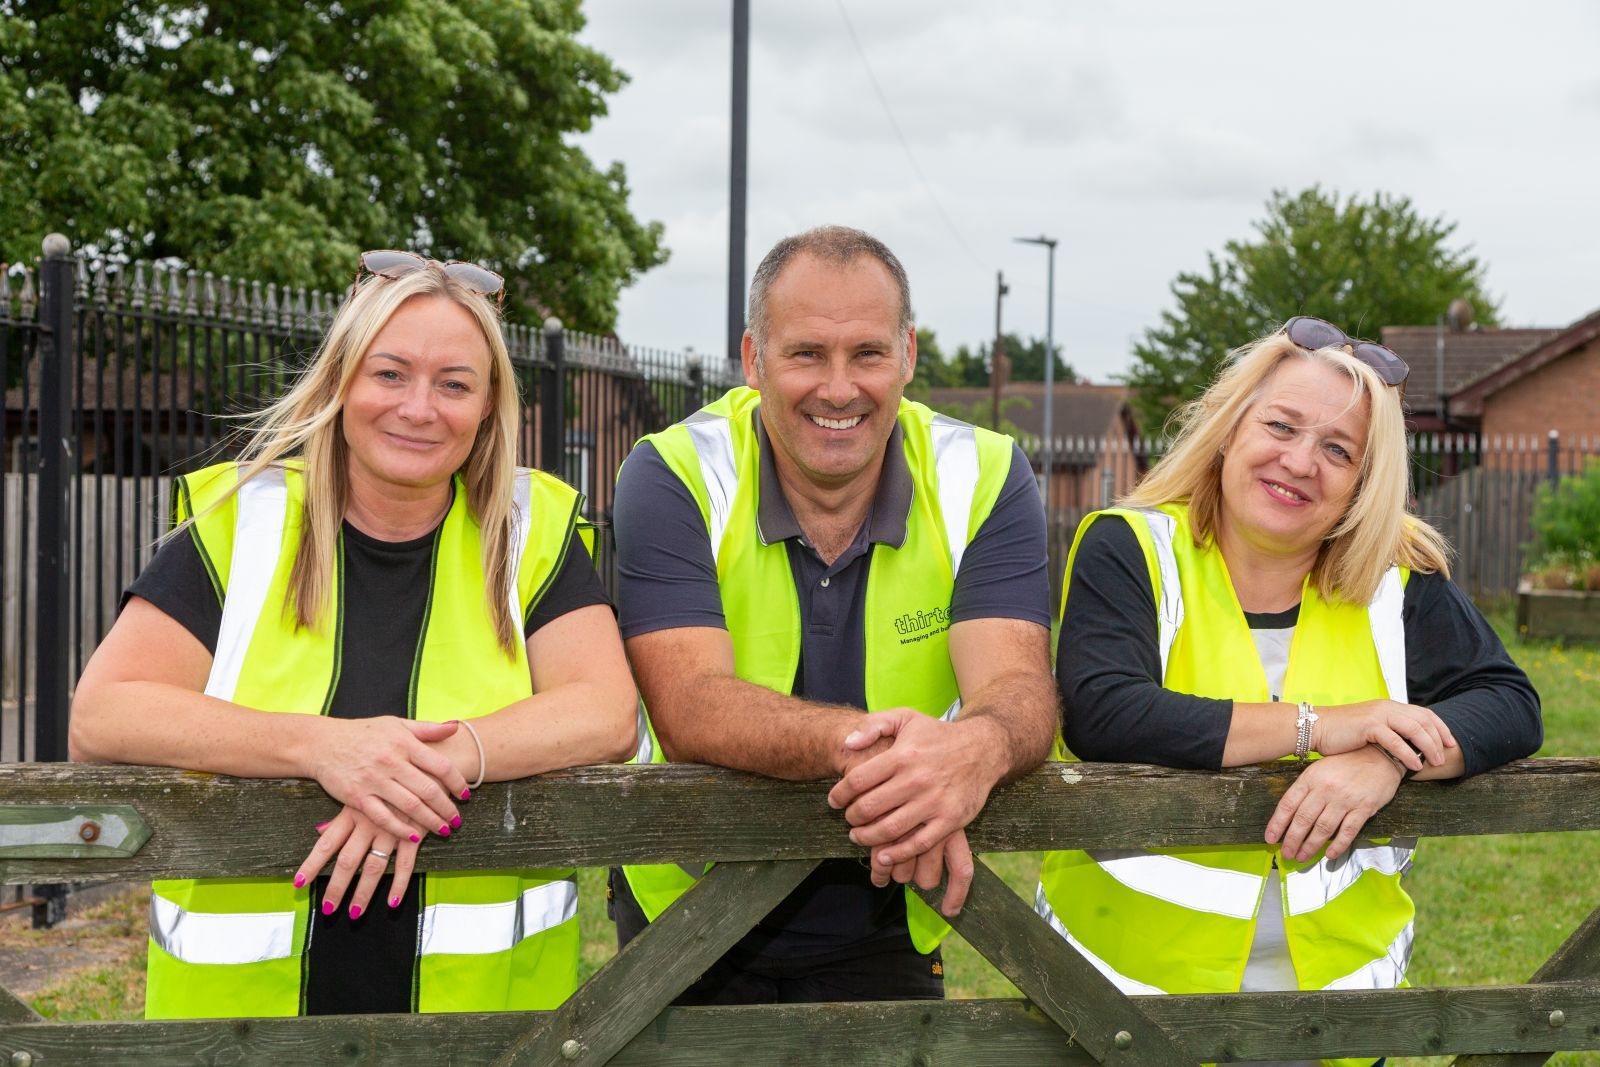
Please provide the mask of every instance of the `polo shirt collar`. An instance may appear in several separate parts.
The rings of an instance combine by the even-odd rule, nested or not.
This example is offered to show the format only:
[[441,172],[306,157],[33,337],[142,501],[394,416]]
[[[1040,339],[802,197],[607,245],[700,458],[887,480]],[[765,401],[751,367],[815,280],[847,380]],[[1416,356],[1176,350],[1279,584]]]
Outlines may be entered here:
[[[902,428],[897,420],[886,445],[883,465],[869,518],[868,541],[901,548],[906,540],[909,514],[914,495],[914,486],[904,452]],[[751,413],[758,442],[759,456],[758,536],[764,545],[803,537],[803,533],[782,490],[771,445],[758,407]]]

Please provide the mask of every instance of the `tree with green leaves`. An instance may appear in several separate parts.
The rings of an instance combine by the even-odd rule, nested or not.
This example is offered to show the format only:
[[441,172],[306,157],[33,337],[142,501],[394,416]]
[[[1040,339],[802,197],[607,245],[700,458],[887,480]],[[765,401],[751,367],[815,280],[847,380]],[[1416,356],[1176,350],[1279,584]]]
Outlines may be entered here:
[[506,275],[509,314],[553,312],[577,328],[610,329],[620,288],[665,258],[661,225],[631,215],[623,167],[597,168],[568,137],[589,127],[626,79],[606,57],[574,39],[583,24],[578,0],[344,0],[259,0],[246,4],[111,0],[94,3],[0,0],[0,260],[32,260],[50,230],[106,256],[173,260],[194,268],[333,290],[350,284],[360,249],[394,247],[482,263]]
[[1383,326],[1433,324],[1454,298],[1464,297],[1473,305],[1478,323],[1496,326],[1498,305],[1483,290],[1484,267],[1476,257],[1448,245],[1456,224],[1420,215],[1407,198],[1377,193],[1370,200],[1344,199],[1314,186],[1294,196],[1276,191],[1268,201],[1266,218],[1254,224],[1255,239],[1226,242],[1221,256],[1209,252],[1204,272],[1181,272],[1170,288],[1177,303],[1135,346],[1133,367],[1127,376],[1144,427],[1161,427],[1175,407],[1200,395],[1229,351],[1278,327],[1297,313],[1324,318],[1356,337],[1376,337]]
[[[1003,335],[1004,352],[1011,362],[1010,381],[1043,381],[1044,377],[1046,342],[1043,337],[1034,337],[1024,341],[1019,335],[1008,333]],[[1054,382],[1059,383],[1073,383],[1079,381],[1076,371],[1062,359],[1062,347],[1058,342],[1054,345],[1055,367]]]

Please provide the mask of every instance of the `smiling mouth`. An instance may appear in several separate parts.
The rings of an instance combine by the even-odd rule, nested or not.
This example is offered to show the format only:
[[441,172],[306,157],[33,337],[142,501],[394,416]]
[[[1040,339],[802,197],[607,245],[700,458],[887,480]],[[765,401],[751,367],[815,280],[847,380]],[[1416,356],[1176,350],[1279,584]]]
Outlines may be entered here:
[[1263,480],[1262,484],[1275,496],[1288,502],[1297,503],[1308,503],[1310,498],[1283,484],[1272,480]]
[[431,447],[438,442],[429,440],[416,439],[390,432],[385,435],[392,441],[402,446],[417,449]]
[[807,414],[807,419],[816,425],[828,430],[847,430],[854,427],[864,420],[865,415],[857,415],[844,418],[833,419]]

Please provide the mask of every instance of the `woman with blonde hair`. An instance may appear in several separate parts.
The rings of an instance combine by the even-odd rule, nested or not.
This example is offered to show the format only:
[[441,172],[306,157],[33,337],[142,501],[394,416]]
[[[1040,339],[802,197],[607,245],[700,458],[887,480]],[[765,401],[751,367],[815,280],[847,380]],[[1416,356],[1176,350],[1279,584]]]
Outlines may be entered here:
[[634,747],[635,694],[611,609],[590,562],[577,492],[555,479],[514,465],[519,398],[495,303],[502,279],[483,268],[383,250],[362,255],[363,272],[310,367],[259,419],[241,458],[176,479],[172,503],[176,529],[126,592],[121,615],[86,667],[74,700],[70,737],[74,758],[178,767],[241,776],[314,778],[343,808],[330,822],[306,830],[309,856],[294,877],[157,881],[151,901],[147,1017],[173,1017],[537,1009],[556,1006],[575,988],[578,939],[571,869],[411,873],[422,841],[470,830],[462,805],[481,782],[624,758]]
[[1069,559],[1056,673],[1064,694],[1064,740],[1078,758],[1215,769],[1278,759],[1312,759],[1280,801],[1257,846],[1051,853],[1042,872],[1037,908],[1094,965],[1127,993],[1175,993],[1395,987],[1403,982],[1412,942],[1412,903],[1400,885],[1414,841],[1362,838],[1365,821],[1391,799],[1402,779],[1462,777],[1532,753],[1543,740],[1538,697],[1479,612],[1448,578],[1447,544],[1435,530],[1406,510],[1408,461],[1400,388],[1408,369],[1394,353],[1312,317],[1296,317],[1277,332],[1237,351],[1202,398],[1180,411],[1175,446],[1117,507],[1092,514],[1080,525]]

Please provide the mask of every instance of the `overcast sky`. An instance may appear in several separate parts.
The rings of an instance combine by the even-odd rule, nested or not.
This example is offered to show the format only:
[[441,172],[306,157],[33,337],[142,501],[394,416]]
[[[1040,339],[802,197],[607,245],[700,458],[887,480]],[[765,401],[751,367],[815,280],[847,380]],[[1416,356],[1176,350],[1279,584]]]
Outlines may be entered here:
[[[863,227],[885,240],[907,264],[919,325],[935,330],[946,349],[992,336],[996,269],[1013,285],[1003,311],[1008,331],[1044,335],[1046,252],[1011,238],[1042,233],[1057,237],[1056,333],[1069,363],[1098,382],[1127,367],[1131,342],[1171,303],[1169,282],[1231,238],[1247,238],[1271,191],[1319,184],[1343,194],[1408,195],[1423,213],[1457,221],[1456,245],[1469,245],[1488,265],[1487,281],[1508,325],[1563,325],[1600,306],[1600,5],[1591,0],[1433,3],[1356,0],[1332,4],[1145,2],[1087,4],[1055,0],[752,0],[747,271],[779,237],[828,221]],[[730,0],[587,0],[584,39],[612,58],[632,79],[582,143],[596,162],[626,164],[636,215],[664,222],[671,259],[622,294],[618,332],[630,343],[722,353],[725,333],[731,19]]]

